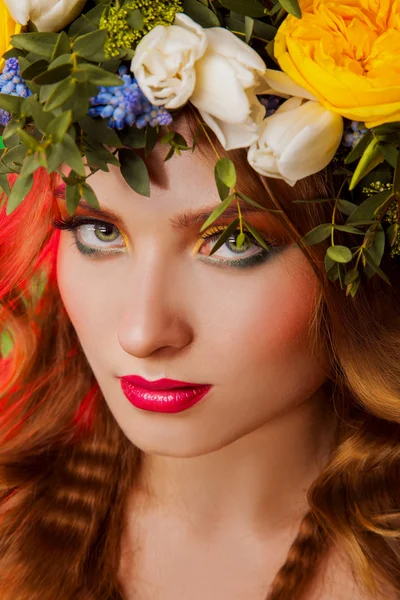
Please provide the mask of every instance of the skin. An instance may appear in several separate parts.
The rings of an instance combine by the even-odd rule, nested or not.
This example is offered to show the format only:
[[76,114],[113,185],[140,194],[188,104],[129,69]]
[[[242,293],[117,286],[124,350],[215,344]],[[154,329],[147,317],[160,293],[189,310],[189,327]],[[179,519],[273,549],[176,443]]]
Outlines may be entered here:
[[[209,258],[212,243],[205,242],[197,255],[192,252],[200,236],[201,222],[184,231],[172,228],[169,220],[182,210],[216,206],[219,202],[212,170],[194,153],[187,152],[164,163],[165,147],[155,149],[148,162],[154,178],[150,200],[133,192],[116,168],[89,178],[102,206],[118,212],[123,221],[122,235],[113,242],[101,242],[83,226],[80,233],[86,243],[104,248],[104,243],[122,248],[124,252],[94,259],[78,253],[72,232],[61,232],[57,269],[61,297],[110,410],[128,439],[144,452],[143,468],[127,505],[121,574],[128,600],[133,592],[131,581],[136,578],[144,599],[188,597],[195,598],[264,598],[267,586],[284,560],[307,506],[305,493],[328,459],[333,427],[325,415],[325,399],[320,388],[326,378],[323,356],[318,362],[311,354],[307,335],[319,292],[316,276],[302,252],[287,239],[285,247],[262,264],[244,269],[216,265],[213,260],[236,257],[226,245]],[[151,380],[165,377],[215,386],[202,401],[182,413],[164,414],[139,410],[130,404],[121,390],[118,376],[136,374]],[[269,212],[247,217],[266,237],[285,235]],[[58,200],[61,213],[66,214],[64,200]],[[179,123],[181,134],[187,135],[185,123]],[[254,245],[249,248],[247,256],[260,250]],[[157,577],[152,576],[154,560],[157,564]]]

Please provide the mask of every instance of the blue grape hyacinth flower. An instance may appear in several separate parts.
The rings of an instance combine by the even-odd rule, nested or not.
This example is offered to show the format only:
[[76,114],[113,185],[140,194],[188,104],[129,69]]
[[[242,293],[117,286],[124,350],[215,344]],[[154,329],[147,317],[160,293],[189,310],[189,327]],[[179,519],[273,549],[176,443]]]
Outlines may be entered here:
[[[27,86],[25,81],[21,78],[19,62],[17,58],[10,58],[6,60],[5,66],[0,76],[0,93],[1,93],[25,98],[33,94]],[[0,125],[6,126],[11,119],[11,114],[4,109],[0,109]]]
[[91,107],[88,114],[93,117],[100,117],[108,120],[109,127],[120,130],[127,126],[131,126],[135,125],[139,128],[143,128],[148,124],[153,127],[160,125],[170,125],[173,119],[170,113],[162,107],[152,105],[147,99],[140,88],[135,78],[130,75],[126,66],[120,66],[118,73],[123,80],[125,85],[117,86],[103,86],[99,87],[99,93],[94,97],[90,98]]

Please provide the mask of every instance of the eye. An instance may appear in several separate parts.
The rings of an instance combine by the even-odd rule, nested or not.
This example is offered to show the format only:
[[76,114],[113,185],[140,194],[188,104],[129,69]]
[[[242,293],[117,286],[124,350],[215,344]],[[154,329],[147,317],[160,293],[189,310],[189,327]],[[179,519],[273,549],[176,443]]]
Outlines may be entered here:
[[198,254],[202,256],[209,256],[208,261],[217,264],[229,266],[248,266],[262,262],[266,260],[277,250],[278,246],[276,242],[263,236],[270,250],[267,250],[260,245],[250,232],[246,231],[246,239],[240,247],[237,246],[237,238],[241,232],[239,228],[232,234],[216,252],[210,255],[211,251],[221,234],[226,228],[226,226],[217,226],[205,232],[201,237],[205,242],[200,246]]
[[69,218],[54,219],[52,223],[55,228],[63,230],[68,230],[72,232],[75,238],[76,244],[80,252],[87,254],[120,252],[124,251],[126,245],[124,237],[119,231],[117,227],[108,222],[86,217],[67,217]]

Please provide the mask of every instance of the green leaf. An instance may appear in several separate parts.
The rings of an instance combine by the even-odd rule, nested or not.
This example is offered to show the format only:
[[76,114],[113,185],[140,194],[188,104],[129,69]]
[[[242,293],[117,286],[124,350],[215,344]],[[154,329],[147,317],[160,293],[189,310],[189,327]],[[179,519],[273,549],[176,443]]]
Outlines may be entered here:
[[121,172],[125,180],[132,189],[137,193],[150,198],[150,181],[147,166],[141,157],[135,152],[129,149],[121,149],[118,154],[121,165]]
[[53,52],[58,40],[58,33],[39,33],[35,32],[33,33],[24,33],[13,35],[11,37],[11,44],[16,48],[30,52],[32,52],[45,59],[51,60]]
[[66,185],[66,205],[67,211],[70,216],[73,216],[79,204],[81,197],[78,186],[76,185]]
[[43,59],[39,59],[41,60],[36,61],[30,65],[23,71],[21,73],[21,78],[28,81],[31,80],[48,69],[49,65],[48,61]]
[[169,150],[163,161],[164,162],[166,162],[172,158],[172,157],[175,153],[175,149],[172,145]]
[[65,104],[68,99],[73,95],[76,89],[76,84],[71,77],[69,77],[58,84],[53,90],[47,100],[43,108],[44,111],[49,112]]
[[395,170],[393,182],[393,191],[396,193],[400,193],[400,152],[397,152],[397,157]]
[[19,137],[22,143],[30,150],[36,151],[40,145],[40,142],[34,137],[22,129],[19,129],[18,132]]
[[11,191],[8,181],[7,176],[7,175],[2,174],[4,175],[0,175],[0,188],[8,197]]
[[380,143],[379,146],[380,151],[384,157],[387,163],[388,162],[395,170],[397,162],[398,152],[398,151],[396,147],[391,145]]
[[71,49],[69,40],[68,36],[64,30],[59,34],[58,39],[53,51],[51,59],[53,61],[58,57],[66,54],[71,53]]
[[19,176],[20,177],[25,178],[32,174],[40,167],[40,163],[37,156],[34,154],[26,156],[26,157],[22,166],[21,172]]
[[346,200],[342,199],[338,199],[337,204],[337,206],[340,212],[348,216],[352,214],[357,208],[357,204],[355,204]]
[[254,20],[254,36],[267,42],[272,41],[276,35],[277,31],[277,28],[269,24],[259,20]]
[[183,4],[184,12],[187,15],[204,28],[212,27],[216,26],[217,27],[222,26],[216,14],[206,6],[202,4],[196,0],[183,0]]
[[301,19],[302,15],[298,0],[279,0],[280,3],[283,8],[290,14],[300,19]]
[[14,172],[16,166],[22,165],[28,150],[26,146],[19,143],[18,145],[8,150],[6,154],[3,154],[2,159],[2,163],[8,167]]
[[24,200],[30,191],[33,185],[34,178],[32,174],[26,177],[18,177],[15,182],[8,197],[8,199],[6,211],[6,215],[9,216]]
[[128,14],[125,19],[128,24],[132,29],[137,30],[142,30],[144,25],[144,18],[141,10],[139,9],[135,9],[133,10],[129,10]]
[[8,123],[3,132],[3,133],[2,137],[4,141],[10,138],[16,134],[21,126],[20,122],[16,120],[12,119]]
[[254,26],[255,22],[253,18],[251,17],[245,16],[245,42],[249,44],[250,44],[252,38],[254,33]]
[[73,68],[73,64],[67,63],[46,71],[40,74],[33,78],[33,82],[39,85],[48,85],[56,83],[64,80],[71,75]]
[[262,3],[258,0],[219,0],[222,6],[238,13],[244,15],[255,18],[266,16],[267,10]]
[[13,343],[12,338],[10,334],[7,330],[3,330],[0,336],[0,358],[4,358],[4,359],[8,357],[12,351],[13,347]]
[[332,228],[332,224],[321,224],[316,227],[306,234],[300,241],[305,245],[310,246],[321,242],[328,238],[331,234]]
[[4,93],[0,93],[0,108],[1,108],[13,114],[19,114],[21,109],[22,101],[23,103],[23,98],[18,96],[12,96]]
[[106,121],[102,119],[96,119],[87,115],[79,120],[78,124],[89,137],[98,142],[103,143],[111,147],[116,148],[121,147],[121,142],[115,130],[112,129],[108,126]]
[[83,177],[86,175],[85,168],[82,158],[81,154],[75,142],[69,134],[65,134],[62,141],[62,144],[64,152],[64,162],[68,165],[79,175]]
[[371,268],[373,272],[378,274],[384,281],[390,285],[391,285],[389,278],[387,276],[380,268],[375,262],[367,250],[363,250],[363,254],[366,260],[367,265]]
[[345,159],[345,164],[349,164],[357,160],[362,156],[366,149],[373,140],[373,133],[370,131],[362,137],[358,143]]
[[242,232],[237,236],[236,241],[236,247],[241,248],[246,240],[246,236],[247,237],[245,233]]
[[354,283],[360,276],[359,272],[355,269],[352,269],[346,273],[344,281],[345,285],[348,285]]
[[347,286],[346,291],[346,295],[350,295],[349,294],[354,298],[360,286],[361,280],[362,279],[358,278],[352,283]]
[[397,239],[399,232],[399,225],[398,223],[394,223],[389,226],[389,227],[386,232],[387,239],[390,246],[393,247]]
[[54,143],[58,143],[62,141],[70,126],[72,121],[72,114],[70,110],[69,110],[54,118],[49,124],[46,130],[46,135],[51,136]]
[[242,193],[237,191],[236,194],[240,199],[249,204],[260,209],[265,211],[280,214],[284,213],[283,212],[283,211],[279,209],[273,209],[261,205],[248,196]]
[[387,202],[389,202],[393,196],[392,189],[387,191],[381,192],[373,195],[366,199],[363,203],[358,206],[356,210],[351,213],[346,222],[346,224],[353,224],[356,222],[361,222],[364,220],[368,220],[372,219],[376,216],[376,212],[382,208],[386,206]]
[[230,236],[236,232],[237,226],[239,222],[239,218],[236,218],[235,220],[230,223],[226,229],[225,229],[212,248],[210,252],[210,256],[216,252],[225,242]]
[[235,166],[231,159],[227,158],[222,158],[218,160],[215,166],[215,178],[228,188],[233,188],[236,184],[237,179],[236,170]]
[[94,65],[87,63],[81,63],[78,65],[78,69],[77,73],[82,73],[88,81],[93,83],[98,86],[120,86],[124,84],[124,81],[120,77],[102,69]]
[[337,230],[353,234],[364,235],[364,232],[354,227],[343,225],[339,225],[335,224],[334,227],[335,230]]
[[328,247],[327,251],[327,255],[334,261],[340,263],[349,263],[352,259],[352,253],[350,249],[344,246],[338,245]]
[[[386,238],[385,233],[383,227],[381,223],[373,226],[374,230],[374,234],[373,241],[372,245],[368,247],[369,254],[375,263],[379,266],[382,260],[384,254],[385,248]],[[368,277],[371,277],[374,273],[373,269],[367,264],[364,269]],[[368,231],[369,234],[371,232],[371,228]]]
[[118,136],[123,146],[127,146],[129,148],[133,148],[137,150],[140,148],[144,148],[146,143],[146,129],[139,129],[136,127],[127,127],[121,131],[118,131]]
[[53,144],[47,148],[46,152],[47,164],[47,172],[51,173],[57,170],[61,166],[64,161],[64,150],[62,144],[58,143],[59,144]]
[[79,36],[75,41],[73,47],[73,52],[79,56],[79,57],[98,62],[105,60],[104,48],[108,33],[106,30],[95,30],[95,31]]
[[231,203],[235,196],[235,194],[231,194],[231,195],[224,199],[214,210],[201,227],[200,232],[202,232],[210,226],[213,222],[219,218],[228,207]]
[[243,223],[244,223],[246,227],[261,246],[266,250],[270,250],[270,248],[260,233],[249,223],[245,220],[243,218]]
[[100,208],[100,205],[96,195],[94,191],[91,186],[90,187],[87,183],[83,183],[81,187],[82,187],[83,197],[89,205],[95,208]]
[[377,140],[373,139],[368,146],[364,152],[356,168],[350,183],[349,188],[350,191],[354,189],[359,182],[372,170],[379,164],[384,161],[384,158],[380,151],[379,145]]

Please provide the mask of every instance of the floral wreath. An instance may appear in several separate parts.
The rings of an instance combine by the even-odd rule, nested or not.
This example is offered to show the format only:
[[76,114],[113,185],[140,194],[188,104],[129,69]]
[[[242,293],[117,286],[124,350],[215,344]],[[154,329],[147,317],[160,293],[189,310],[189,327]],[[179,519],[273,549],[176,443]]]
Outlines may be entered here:
[[[95,172],[116,164],[130,187],[140,195],[150,196],[149,174],[138,149],[149,155],[158,141],[170,147],[165,159],[195,148],[198,132],[210,127],[226,151],[246,147],[248,162],[257,173],[286,181],[290,185],[333,164],[345,180],[336,198],[297,202],[333,202],[332,222],[320,224],[300,240],[305,246],[332,239],[325,256],[326,275],[354,298],[361,282],[361,267],[368,278],[377,274],[390,283],[380,264],[386,251],[394,258],[400,254],[400,2],[355,0],[338,3],[327,0],[73,0],[0,0],[1,47],[0,80],[0,186],[7,199],[6,215],[14,212],[32,188],[34,171],[43,166],[49,173],[58,172],[65,182],[67,212],[73,216],[81,198],[95,208],[100,205],[87,179]],[[236,231],[238,249],[254,238],[264,249],[270,249],[261,234],[242,218],[238,199],[267,210],[236,189],[237,176],[234,162],[217,154],[215,177],[221,203],[202,226],[201,232],[211,225],[235,199],[238,204],[238,217],[223,232],[211,250],[211,255]],[[201,115],[192,147],[170,127],[179,108],[190,102]],[[359,246],[335,244],[335,231],[361,236]],[[19,174],[15,184],[10,189],[8,177],[12,173]],[[72,169],[67,177],[60,169],[64,162]]]

